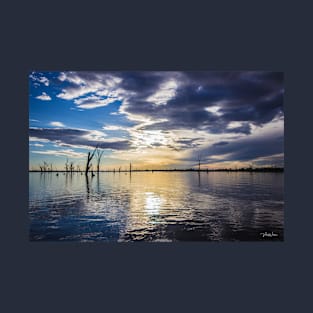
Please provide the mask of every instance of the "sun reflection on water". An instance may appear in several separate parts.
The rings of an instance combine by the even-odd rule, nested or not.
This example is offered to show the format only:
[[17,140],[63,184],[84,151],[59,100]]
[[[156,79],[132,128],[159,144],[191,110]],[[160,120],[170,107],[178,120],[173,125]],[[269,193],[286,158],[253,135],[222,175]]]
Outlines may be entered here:
[[[224,173],[177,173],[169,172],[141,173],[133,172],[129,181],[130,175],[118,175],[111,173],[102,173],[94,178],[90,178],[83,175],[54,175],[35,173],[30,174],[29,211],[31,222],[31,239],[36,240],[91,240],[122,241],[143,240],[147,241],[168,240],[245,240],[259,239],[259,232],[269,228],[283,236],[283,196],[282,192],[283,176],[270,174]],[[199,175],[201,180],[199,185]]]
[[145,210],[148,215],[158,215],[160,211],[160,208],[164,201],[164,200],[154,193],[152,192],[146,192],[145,195]]

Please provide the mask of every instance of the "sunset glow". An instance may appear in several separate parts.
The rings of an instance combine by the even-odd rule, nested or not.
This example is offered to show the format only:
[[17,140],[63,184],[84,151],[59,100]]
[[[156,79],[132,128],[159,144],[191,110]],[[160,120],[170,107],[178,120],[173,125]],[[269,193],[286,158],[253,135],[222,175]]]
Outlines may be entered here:
[[[284,167],[284,152],[283,148],[284,126],[283,100],[284,90],[282,73],[272,72],[173,72],[169,71],[159,72],[117,72],[32,72],[29,76],[29,170],[38,170],[41,163],[51,164],[54,170],[64,170],[66,160],[81,168],[85,166],[87,153],[97,146],[104,152],[100,170],[126,169],[131,161],[134,169],[179,169],[196,168],[200,156],[202,169],[272,166]],[[158,199],[149,194],[146,205],[147,211],[153,214],[157,207]]]

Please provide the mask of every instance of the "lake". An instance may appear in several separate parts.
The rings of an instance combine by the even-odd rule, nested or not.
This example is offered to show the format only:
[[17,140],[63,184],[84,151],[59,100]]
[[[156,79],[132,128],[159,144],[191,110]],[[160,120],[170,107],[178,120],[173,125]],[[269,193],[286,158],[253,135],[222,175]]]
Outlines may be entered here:
[[236,172],[194,172],[123,172],[119,173],[103,172],[88,178],[80,173],[47,173],[29,172],[29,199],[30,241],[101,241],[118,242],[137,241],[160,242],[185,241],[253,241],[274,240],[282,241],[284,237],[284,202],[283,198],[284,180],[284,173]]

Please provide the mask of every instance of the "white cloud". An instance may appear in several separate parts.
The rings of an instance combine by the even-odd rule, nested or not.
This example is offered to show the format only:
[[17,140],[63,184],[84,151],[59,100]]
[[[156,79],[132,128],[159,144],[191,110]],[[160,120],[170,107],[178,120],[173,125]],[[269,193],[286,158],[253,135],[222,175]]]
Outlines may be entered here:
[[56,121],[52,121],[51,123],[50,121],[50,125],[56,127],[65,127],[65,125],[61,122]]
[[[88,99],[80,99],[74,100],[75,104],[77,104],[78,108],[86,109],[90,109],[107,106],[108,105],[116,101],[118,99],[114,98],[110,98],[102,99],[96,96],[91,96],[86,98],[90,98]],[[80,104],[81,103],[83,104]]]
[[63,81],[67,81],[69,82],[77,85],[84,84],[84,80],[82,79],[77,75],[73,72],[69,72],[65,73],[66,72],[61,72],[58,78],[59,80],[63,82]]
[[66,100],[72,100],[80,97],[84,95],[90,93],[98,91],[96,86],[87,86],[83,85],[75,88],[70,88],[64,89],[63,88],[62,93],[58,94],[57,97]]
[[97,91],[96,94],[99,96],[104,96],[114,98],[119,98],[117,99],[122,100],[123,96],[125,96],[126,93],[125,90],[124,90],[120,88],[115,89],[109,88],[111,89],[106,89]]
[[33,141],[44,142],[49,142],[49,140],[44,138],[33,137],[29,137],[29,141]]
[[75,99],[74,102],[76,105],[80,105],[82,104],[91,102],[96,101],[101,99],[101,98],[95,95],[86,97],[83,98]]
[[230,122],[227,127],[228,129],[232,129],[237,128],[242,126],[242,122],[236,121],[232,121],[234,122]]
[[31,151],[32,153],[39,154],[47,155],[60,156],[65,156],[75,158],[80,158],[85,157],[85,153],[76,152],[72,149],[65,149],[63,150],[54,150],[36,151]]
[[[122,80],[121,78],[115,77],[109,74],[97,74],[99,75],[93,73],[92,77],[87,78],[83,78],[83,77],[74,72],[63,72],[59,75],[58,79],[63,82],[66,81],[72,83],[74,86],[69,87],[62,90],[62,93],[58,94],[57,97],[67,100],[71,100],[76,99],[89,93],[95,93],[98,95],[103,95],[107,96],[111,98],[116,98],[121,91],[116,87]],[[92,106],[87,108],[93,108]]]
[[104,128],[102,129],[112,131],[123,130],[127,130],[130,128],[126,127],[113,125],[107,125],[102,127]]
[[219,112],[220,107],[218,106],[213,106],[205,108],[206,111],[214,114],[218,116],[220,116],[223,114]]
[[34,72],[33,72],[28,76],[33,80],[34,84],[39,85],[38,82],[45,85],[45,86],[49,86],[49,82],[48,78],[47,78],[43,76],[37,76],[42,74]]
[[46,86],[49,86],[49,80],[45,77],[39,77],[38,81]]
[[66,80],[66,76],[64,72],[61,72],[59,76],[58,77],[59,80],[63,82],[64,81]]
[[93,141],[107,141],[105,137],[108,135],[104,133],[104,132],[96,130],[90,130],[88,134],[82,136],[82,138],[83,138]]
[[30,144],[30,146],[41,147],[45,146],[42,144],[34,143],[36,144]]
[[158,106],[161,105],[166,105],[168,101],[172,99],[176,94],[176,90],[178,86],[177,82],[175,80],[171,79],[165,83],[161,84],[160,89],[155,93],[147,98],[146,100],[153,103]]
[[42,95],[37,96],[36,98],[44,101],[50,101],[51,99],[51,97],[44,92],[43,91]]
[[250,123],[251,129],[251,135],[258,136],[283,136],[284,130],[284,119],[276,118],[271,121],[271,122],[261,126],[257,126]]

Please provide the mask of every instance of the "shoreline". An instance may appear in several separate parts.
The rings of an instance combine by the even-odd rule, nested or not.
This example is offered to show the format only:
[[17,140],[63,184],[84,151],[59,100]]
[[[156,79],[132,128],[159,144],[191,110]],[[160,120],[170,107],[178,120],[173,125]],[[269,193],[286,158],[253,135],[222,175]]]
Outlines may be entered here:
[[[247,169],[243,168],[245,169],[206,169],[202,170],[186,169],[158,169],[150,170],[152,169],[140,170],[131,170],[133,171],[125,170],[118,171],[116,170],[100,170],[99,172],[95,171],[93,171],[94,174],[101,173],[123,173],[144,172],[195,172],[197,173],[202,172],[206,173],[211,172],[274,172],[278,173],[277,172],[281,173],[284,172],[284,168],[257,168],[251,169],[247,168]],[[85,171],[74,171],[56,170],[48,171],[32,170],[27,171],[30,173],[65,173],[69,174],[78,173],[85,173]]]

